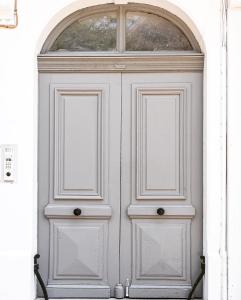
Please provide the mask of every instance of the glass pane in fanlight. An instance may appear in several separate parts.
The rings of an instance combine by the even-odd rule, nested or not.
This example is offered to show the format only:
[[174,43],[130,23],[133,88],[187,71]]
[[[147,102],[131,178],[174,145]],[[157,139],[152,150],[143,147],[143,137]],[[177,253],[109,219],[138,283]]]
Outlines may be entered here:
[[117,17],[115,13],[110,13],[103,15],[97,15],[91,16],[85,19],[81,19],[76,21],[69,26],[60,34],[51,47],[49,51],[59,51],[63,50],[74,51],[115,51],[117,42]]
[[134,12],[128,12],[126,19],[126,51],[149,51],[172,50],[192,50],[192,47],[189,41],[182,31],[174,24],[164,18],[150,13]]

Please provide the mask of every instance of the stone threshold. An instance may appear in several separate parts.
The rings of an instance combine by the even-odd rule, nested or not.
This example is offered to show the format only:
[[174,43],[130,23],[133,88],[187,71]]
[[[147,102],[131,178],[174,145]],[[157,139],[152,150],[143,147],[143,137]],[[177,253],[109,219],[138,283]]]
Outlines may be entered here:
[[[118,300],[115,298],[58,298],[51,298],[48,300]],[[161,298],[150,298],[124,298],[122,299],[135,300],[186,300],[186,298],[165,298],[167,299]],[[200,298],[192,298],[192,300],[203,300]],[[37,298],[34,300],[44,300],[44,298]]]

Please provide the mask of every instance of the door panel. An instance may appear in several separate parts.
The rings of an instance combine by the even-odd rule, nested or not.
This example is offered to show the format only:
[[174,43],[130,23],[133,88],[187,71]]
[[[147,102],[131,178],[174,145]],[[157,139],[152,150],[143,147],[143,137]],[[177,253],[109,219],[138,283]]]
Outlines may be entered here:
[[[50,220],[51,235],[50,254],[50,269],[53,273],[49,276],[53,278],[53,282],[59,279],[59,283],[63,282],[70,279],[73,281],[83,280],[87,282],[90,281],[94,278],[96,279],[107,280],[107,272],[106,268],[107,264],[107,259],[106,255],[107,251],[107,236],[108,228],[107,230],[108,221],[104,220],[95,221],[85,220]],[[89,239],[85,239],[87,235]]]
[[[131,298],[186,298],[200,270],[199,257],[202,253],[202,73],[151,73],[59,74],[40,74],[39,132],[39,247],[41,272],[50,297],[55,298],[105,298],[114,297],[114,286],[120,282],[125,285],[127,277],[131,283],[129,294]],[[81,208],[81,214],[77,217],[73,212],[75,208]],[[158,215],[157,208],[164,209],[164,215]],[[195,295],[201,297],[201,286]],[[42,296],[40,289],[37,296]]]
[[[108,298],[113,295],[113,287],[119,280],[119,229],[120,207],[120,142],[121,120],[121,74],[40,74],[39,130],[39,250],[41,257],[41,270],[50,297],[77,297]],[[74,208],[81,208],[81,215],[76,217],[73,213]]]
[[[199,271],[199,257],[202,251],[202,85],[202,74],[194,73],[177,74],[151,73],[148,74],[123,74],[122,81],[122,160],[121,199],[122,207],[121,230],[121,262],[120,266],[121,280],[124,284],[127,278],[131,280],[130,293],[131,298],[186,298]],[[165,212],[162,216],[157,214],[157,208],[163,208]],[[197,295],[201,295],[200,289]]]
[[[188,253],[190,249],[189,240],[187,239],[189,232],[190,222],[185,220],[180,220],[176,221],[170,220],[133,220],[133,238],[134,242],[133,247],[133,262],[135,275],[136,279],[142,280],[149,279],[155,279],[166,280],[173,279],[174,281],[180,279],[184,281],[187,279],[187,273],[186,264],[182,262],[186,261],[186,255],[189,259]],[[163,241],[165,238],[165,244]]]
[[133,260],[132,264],[133,270],[132,281],[133,283],[130,290],[130,297],[138,297],[142,298],[148,295],[152,298],[158,297],[179,297],[183,295],[181,289],[176,287],[182,283],[182,289],[188,289],[190,274],[190,220],[177,220],[169,219],[167,220],[147,219],[140,220],[135,218],[132,223],[133,249]]

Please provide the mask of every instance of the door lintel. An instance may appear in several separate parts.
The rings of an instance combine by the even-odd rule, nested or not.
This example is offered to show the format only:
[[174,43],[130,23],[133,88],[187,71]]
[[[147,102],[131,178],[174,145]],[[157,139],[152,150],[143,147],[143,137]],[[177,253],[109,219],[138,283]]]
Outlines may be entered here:
[[40,73],[56,73],[54,72],[67,73],[104,72],[172,72],[180,71],[185,72],[198,72],[203,71],[204,61],[204,56],[202,53],[182,54],[169,54],[154,55],[143,55],[139,54],[134,56],[132,55],[128,55],[96,56],[82,56],[48,55],[38,55],[38,69]]

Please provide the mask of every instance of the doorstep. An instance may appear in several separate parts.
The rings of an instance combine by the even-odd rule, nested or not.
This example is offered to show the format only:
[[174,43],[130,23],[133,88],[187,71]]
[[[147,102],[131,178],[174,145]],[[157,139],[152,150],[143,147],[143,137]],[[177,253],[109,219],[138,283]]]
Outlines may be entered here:
[[[55,299],[57,298],[51,299],[51,298],[48,300],[118,300],[115,298],[98,298],[94,299],[90,298],[73,298],[69,299],[67,298]],[[137,299],[139,298],[124,298],[122,299],[135,300],[187,300],[184,298],[177,298],[179,299],[174,298],[170,298],[166,299],[162,298],[161,299],[155,298],[156,299],[143,298]],[[192,298],[192,300],[203,300],[200,298]],[[44,300],[44,298],[37,298],[34,300]]]

